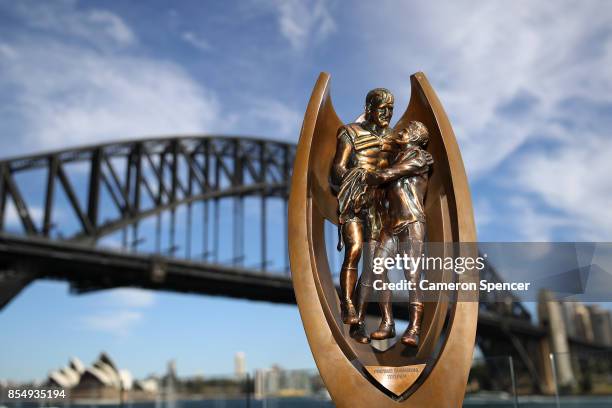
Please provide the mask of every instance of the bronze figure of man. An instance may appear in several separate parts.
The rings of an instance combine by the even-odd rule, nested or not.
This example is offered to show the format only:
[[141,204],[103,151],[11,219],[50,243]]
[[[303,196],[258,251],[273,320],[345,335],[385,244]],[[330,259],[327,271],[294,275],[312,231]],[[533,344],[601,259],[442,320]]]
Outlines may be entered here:
[[[396,142],[397,135],[389,126],[393,111],[394,99],[390,91],[378,87],[366,95],[364,121],[343,126],[338,130],[336,154],[333,162],[331,179],[339,201],[339,227],[340,241],[338,245],[339,250],[345,245],[345,252],[340,277],[342,321],[346,324],[350,324],[353,337],[365,343],[370,341],[364,330],[365,309],[367,305],[367,294],[356,296],[356,287],[358,276],[357,268],[361,256],[364,242],[379,242],[386,211],[384,200],[384,190],[367,185],[366,174],[388,167],[391,158],[396,156],[398,146]],[[386,332],[379,336],[373,334],[373,338],[380,337],[392,337],[390,333]],[[358,300],[357,308],[354,303],[355,296]]]
[[[415,259],[421,255],[426,232],[426,221],[424,209],[424,202],[427,190],[429,174],[433,161],[431,155],[424,150],[429,140],[429,135],[426,127],[420,122],[412,121],[407,128],[399,132],[399,144],[404,146],[391,166],[387,168],[368,173],[366,182],[371,186],[378,186],[385,189],[388,206],[388,218],[382,238],[381,250],[377,250],[374,256],[384,256],[383,250],[392,246],[393,237],[397,237],[399,252]],[[416,289],[410,292],[409,305],[409,325],[401,340],[404,344],[417,347],[423,311],[423,305],[418,288],[421,270],[404,270],[406,280],[413,282]]]

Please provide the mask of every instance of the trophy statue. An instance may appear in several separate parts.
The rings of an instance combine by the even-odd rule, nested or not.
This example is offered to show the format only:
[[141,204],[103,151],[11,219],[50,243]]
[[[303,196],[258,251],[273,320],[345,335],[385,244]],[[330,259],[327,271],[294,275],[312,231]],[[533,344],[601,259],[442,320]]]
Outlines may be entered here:
[[[389,282],[390,270],[374,273],[369,264],[372,258],[400,255],[415,257],[425,252],[427,243],[440,243],[443,256],[471,256],[454,244],[477,242],[469,188],[459,149],[449,121],[434,91],[423,73],[411,75],[412,93],[408,108],[392,127],[394,97],[388,89],[378,88],[366,93],[364,113],[354,123],[344,124],[334,110],[329,93],[330,76],[322,72],[313,90],[305,115],[293,170],[289,208],[289,251],[294,291],[309,344],[322,378],[337,407],[461,407],[472,359],[479,303],[466,301],[460,290],[451,298],[440,292],[429,293],[427,299],[417,290],[411,290],[408,297],[396,296],[388,290],[373,290],[374,279]],[[324,227],[326,220],[338,225],[338,250],[345,249],[338,288],[331,272],[326,250]],[[417,287],[423,272],[431,282],[472,282],[474,274],[455,275],[450,271],[423,271],[403,269],[405,279]],[[378,315],[367,303],[377,300],[380,311],[379,325],[370,327],[369,314]],[[397,338],[394,314],[410,321],[401,337]],[[364,267],[358,271],[360,260]]]

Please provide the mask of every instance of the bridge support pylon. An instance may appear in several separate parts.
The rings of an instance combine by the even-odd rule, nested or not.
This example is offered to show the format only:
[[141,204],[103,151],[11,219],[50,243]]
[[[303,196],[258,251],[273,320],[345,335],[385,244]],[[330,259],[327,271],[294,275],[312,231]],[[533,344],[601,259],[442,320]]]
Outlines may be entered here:
[[12,268],[4,268],[0,270],[0,311],[27,286],[36,278],[35,274],[26,271],[22,271]]

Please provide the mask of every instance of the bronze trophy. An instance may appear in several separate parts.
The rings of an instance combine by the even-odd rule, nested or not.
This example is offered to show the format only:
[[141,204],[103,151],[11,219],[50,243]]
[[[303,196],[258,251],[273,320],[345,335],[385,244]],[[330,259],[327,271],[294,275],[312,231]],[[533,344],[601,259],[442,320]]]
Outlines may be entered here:
[[[335,113],[329,94],[329,75],[322,72],[315,86],[307,109],[296,154],[289,206],[289,250],[295,293],[308,340],[321,375],[336,405],[340,407],[461,407],[472,357],[479,303],[461,301],[461,295],[451,301],[441,293],[434,299],[422,299],[419,290],[411,290],[407,301],[394,300],[389,290],[378,291],[377,296],[381,319],[377,327],[368,327],[369,303],[373,301],[373,281],[389,282],[387,270],[375,276],[368,264],[371,258],[400,255],[418,256],[427,242],[443,243],[475,242],[476,238],[470,194],[461,156],[449,121],[435,93],[423,73],[411,75],[412,93],[409,106],[394,127],[390,126],[395,100],[389,90],[380,87],[367,93],[363,115],[353,123],[343,124]],[[325,248],[324,220],[329,220],[338,226],[338,249],[344,251],[338,291],[331,273]],[[393,309],[398,317],[410,321],[397,340]],[[442,281],[474,279],[468,275],[457,277],[442,271],[433,278]],[[421,270],[403,270],[406,279],[418,287]],[[453,246],[443,246],[446,255],[455,255]],[[357,270],[361,259],[363,264],[362,272]]]

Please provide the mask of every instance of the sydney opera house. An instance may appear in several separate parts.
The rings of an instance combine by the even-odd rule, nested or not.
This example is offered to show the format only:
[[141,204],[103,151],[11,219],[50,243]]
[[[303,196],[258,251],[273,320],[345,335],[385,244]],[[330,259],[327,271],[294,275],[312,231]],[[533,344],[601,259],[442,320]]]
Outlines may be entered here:
[[50,372],[46,383],[47,387],[56,387],[69,391],[72,399],[124,399],[129,392],[130,398],[145,398],[155,396],[158,392],[158,381],[153,378],[134,381],[129,371],[119,369],[107,354],[102,352],[97,359],[90,367],[86,367],[78,358],[72,358],[66,367]]

